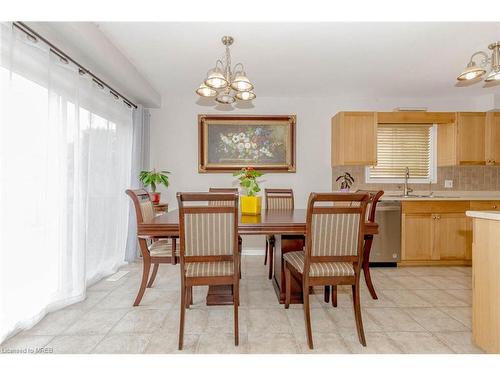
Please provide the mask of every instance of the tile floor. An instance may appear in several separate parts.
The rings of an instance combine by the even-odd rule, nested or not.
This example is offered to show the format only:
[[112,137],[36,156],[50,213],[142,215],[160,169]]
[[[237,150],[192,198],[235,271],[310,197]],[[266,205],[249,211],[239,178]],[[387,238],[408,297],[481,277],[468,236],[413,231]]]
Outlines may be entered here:
[[[267,270],[261,256],[244,256],[242,262],[240,325],[240,347],[235,347],[233,343],[232,307],[207,307],[205,303],[206,287],[195,288],[193,305],[187,312],[183,353],[482,353],[471,342],[471,269],[466,267],[373,268],[372,275],[380,300],[371,300],[363,280],[362,289],[363,318],[368,347],[360,346],[356,333],[350,288],[340,288],[337,309],[323,302],[323,292],[319,288],[312,297],[312,325],[315,350],[309,350],[306,341],[302,305],[294,305],[288,310],[278,303],[271,281],[267,279]],[[147,290],[140,307],[132,307],[141,276],[141,263],[135,263],[124,267],[129,273],[118,281],[101,281],[90,288],[86,300],[50,314],[30,330],[22,332],[2,344],[1,349],[45,348],[56,353],[177,353],[177,340],[179,317],[179,266],[162,265],[153,288]]]

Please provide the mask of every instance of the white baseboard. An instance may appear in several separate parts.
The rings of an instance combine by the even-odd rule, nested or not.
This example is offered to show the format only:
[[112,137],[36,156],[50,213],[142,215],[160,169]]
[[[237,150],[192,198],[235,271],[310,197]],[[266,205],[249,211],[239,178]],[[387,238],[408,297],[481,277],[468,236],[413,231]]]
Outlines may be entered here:
[[258,256],[262,256],[265,255],[265,249],[261,248],[243,248],[242,251],[242,255]]

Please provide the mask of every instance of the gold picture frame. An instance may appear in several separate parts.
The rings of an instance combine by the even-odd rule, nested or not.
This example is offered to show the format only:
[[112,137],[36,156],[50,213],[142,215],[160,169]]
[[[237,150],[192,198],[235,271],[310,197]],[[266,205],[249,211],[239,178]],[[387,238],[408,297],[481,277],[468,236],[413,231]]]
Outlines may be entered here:
[[295,155],[296,127],[296,115],[218,115],[198,114],[199,173],[227,173],[237,171],[244,167],[252,167],[258,170],[268,172],[275,172],[292,173],[296,172]]

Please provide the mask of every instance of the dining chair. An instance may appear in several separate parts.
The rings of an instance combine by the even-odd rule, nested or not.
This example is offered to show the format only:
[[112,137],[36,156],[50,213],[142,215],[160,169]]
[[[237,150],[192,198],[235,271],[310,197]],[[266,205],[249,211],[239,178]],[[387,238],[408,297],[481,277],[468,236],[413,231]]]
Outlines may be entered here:
[[[208,192],[215,193],[228,193],[239,194],[238,188],[218,188],[210,187]],[[226,202],[228,201],[210,201],[208,206],[229,206],[234,205],[232,201]],[[240,260],[241,262],[242,244],[242,240],[241,236],[238,236],[238,250],[240,254]],[[241,263],[239,268],[240,272],[240,280],[241,278]]]
[[[179,351],[183,346],[183,339],[185,318],[186,302],[193,295],[190,291],[193,286],[232,285],[233,293],[235,346],[239,343],[238,326],[239,284],[239,275],[240,257],[238,249],[238,195],[233,193],[177,193],[177,197],[179,209],[181,284],[180,322],[179,335]],[[226,204],[210,205],[214,201],[224,202]]]
[[[294,210],[294,195],[292,189],[265,189],[265,202],[266,210]],[[268,278],[272,280],[275,239],[274,235],[266,235],[266,245],[265,254],[264,265],[266,265],[269,258],[269,271]]]
[[[368,235],[370,236],[365,236],[363,251],[363,264],[362,266],[366,284],[372,298],[373,299],[379,299],[374,288],[371,278],[369,261],[370,259],[370,255],[373,242],[373,235]],[[358,190],[354,193],[364,193],[369,194],[369,200],[367,205],[366,216],[366,221],[373,223],[375,222],[375,218],[377,205],[384,192],[383,190],[378,191],[364,190]]]
[[[301,281],[302,285],[304,315],[305,319],[307,339],[309,348],[313,349],[310,315],[309,286],[344,285],[352,285],[354,311],[358,337],[361,344],[366,346],[361,314],[359,280],[363,257],[363,250],[365,218],[366,208],[369,198],[369,194],[345,193],[311,193],[308,201],[306,221],[306,245],[304,251],[287,252],[283,255],[285,270],[285,287],[286,291],[285,308],[289,307],[291,295],[291,276]],[[349,205],[336,206],[335,203],[349,203]]]
[[[370,265],[369,263],[371,250],[373,242],[373,235],[365,236],[363,251],[363,262],[362,267],[365,279],[365,282],[372,298],[373,299],[379,299],[374,288],[370,272]],[[369,200],[367,204],[366,215],[366,221],[374,224],[377,205],[380,199],[383,195],[385,191],[379,190],[381,191],[363,190],[360,189],[355,191],[355,193],[364,193],[369,195]],[[335,308],[337,305],[337,287],[333,284],[331,293],[332,297],[332,304]],[[329,286],[325,286],[324,298],[325,302],[329,302],[330,288]]]
[[[138,236],[138,241],[143,261],[143,270],[142,279],[139,290],[133,305],[138,306],[142,299],[146,289],[152,286],[156,277],[160,263],[169,263],[175,265],[178,261],[177,240],[175,237],[167,238],[158,238]],[[149,193],[143,189],[132,190],[127,188],[126,193],[132,200],[136,215],[137,224],[152,220],[155,215],[153,205]],[[153,270],[150,277],[150,270],[152,264]]]

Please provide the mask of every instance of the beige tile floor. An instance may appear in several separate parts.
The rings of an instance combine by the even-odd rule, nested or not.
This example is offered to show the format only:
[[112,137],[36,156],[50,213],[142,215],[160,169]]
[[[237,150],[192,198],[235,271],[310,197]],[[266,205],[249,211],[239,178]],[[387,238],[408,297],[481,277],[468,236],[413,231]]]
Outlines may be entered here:
[[[471,342],[471,269],[466,267],[372,268],[373,279],[380,300],[371,300],[363,280],[362,289],[363,319],[368,347],[360,346],[356,333],[350,288],[340,288],[338,308],[323,302],[321,289],[317,289],[312,297],[312,325],[315,350],[309,350],[306,341],[302,305],[294,305],[288,310],[278,303],[271,281],[267,279],[267,271],[261,256],[244,256],[242,262],[240,325],[240,347],[235,347],[233,343],[232,307],[207,307],[205,303],[206,287],[197,287],[194,293],[194,304],[187,312],[183,353],[482,353]],[[140,307],[132,307],[141,276],[141,263],[135,263],[124,267],[129,273],[120,280],[113,282],[104,280],[89,288],[87,300],[48,315],[34,327],[15,336],[1,345],[2,349],[47,348],[56,353],[177,353],[177,338],[179,318],[179,266],[162,265],[153,288],[147,290]]]

